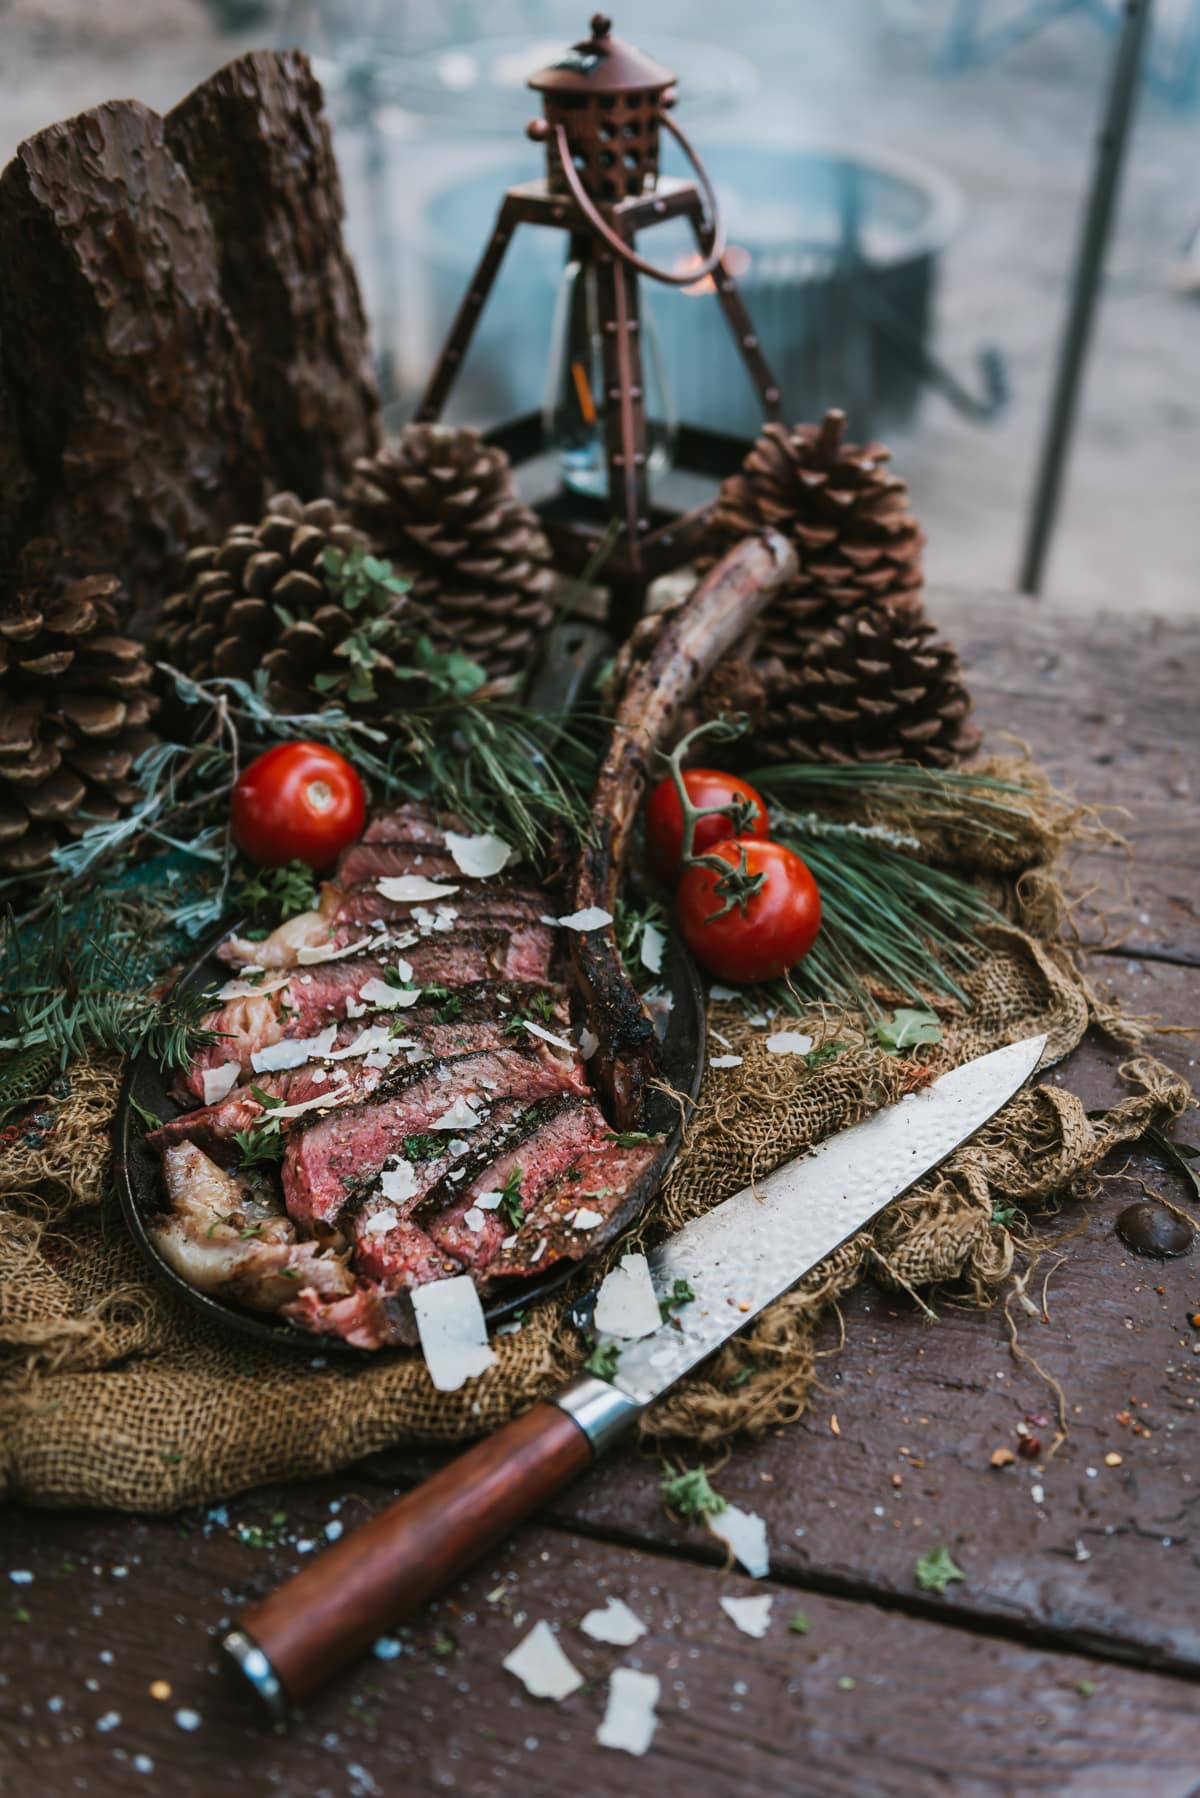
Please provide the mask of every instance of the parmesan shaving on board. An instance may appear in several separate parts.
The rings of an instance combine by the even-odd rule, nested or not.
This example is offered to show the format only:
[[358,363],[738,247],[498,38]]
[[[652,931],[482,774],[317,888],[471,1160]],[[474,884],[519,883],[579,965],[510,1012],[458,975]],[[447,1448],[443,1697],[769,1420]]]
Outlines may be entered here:
[[438,1391],[455,1391],[494,1364],[496,1357],[487,1340],[487,1328],[479,1296],[471,1276],[465,1274],[419,1286],[411,1292],[421,1347],[432,1382]]
[[593,1317],[594,1326],[597,1331],[626,1340],[635,1340],[658,1330],[662,1321],[659,1305],[652,1283],[646,1256],[640,1252],[622,1255],[620,1263],[606,1276],[598,1290]]
[[661,1689],[658,1677],[629,1668],[617,1667],[611,1675],[605,1715],[596,1733],[596,1741],[602,1746],[638,1756],[645,1754],[651,1743],[657,1723],[656,1707]]
[[531,1696],[560,1701],[583,1686],[583,1677],[568,1658],[549,1624],[542,1619],[502,1661],[503,1667],[519,1679]]

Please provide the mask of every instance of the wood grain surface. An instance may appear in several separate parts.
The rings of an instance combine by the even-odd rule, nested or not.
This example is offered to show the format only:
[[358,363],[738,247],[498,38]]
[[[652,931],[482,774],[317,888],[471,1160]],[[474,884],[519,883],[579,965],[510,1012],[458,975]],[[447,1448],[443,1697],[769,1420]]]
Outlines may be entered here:
[[[1183,1798],[1200,1790],[1198,1408],[1200,1397],[1200,1251],[1168,1264],[1138,1260],[1113,1232],[1115,1215],[1146,1183],[1187,1205],[1177,1176],[1141,1149],[1093,1197],[1039,1220],[1046,1246],[1017,1317],[1021,1344],[1062,1387],[1071,1430],[1053,1454],[1055,1396],[1030,1364],[1013,1360],[1002,1311],[968,1312],[939,1300],[934,1324],[907,1302],[866,1284],[844,1304],[845,1347],[823,1363],[821,1387],[800,1424],[735,1451],[712,1478],[721,1491],[767,1518],[773,1576],[754,1583],[724,1568],[718,1542],[664,1514],[657,1460],[628,1451],[596,1470],[441,1601],[313,1702],[286,1738],[264,1731],[216,1673],[214,1633],[337,1534],[380,1510],[434,1462],[410,1453],[376,1459],[372,1468],[163,1520],[12,1509],[3,1516],[0,1594],[0,1791],[101,1794],[169,1790],[200,1798],[226,1787],[305,1798],[402,1792],[643,1794],[1078,1794],[1080,1798]],[[1128,807],[1121,826],[1135,854],[1098,853],[1080,870],[1098,889],[1081,910],[1092,978],[1165,1025],[1198,1022],[1200,843],[1193,798],[1200,720],[1191,698],[1200,627],[1159,627],[1152,619],[1076,621],[1010,596],[948,594],[932,609],[964,647],[987,731],[1013,730],[1084,801]],[[662,1680],[657,1734],[643,1761],[595,1744],[609,1670],[639,1665]],[[530,1698],[500,1661],[544,1617],[588,1683],[560,1707]],[[1091,1105],[1116,1096],[1121,1052],[1097,1036],[1056,1072]],[[624,1597],[649,1627],[634,1649],[603,1648],[578,1632],[579,1616],[609,1595]],[[771,1593],[771,1626],[761,1642],[736,1631],[719,1597]],[[967,1577],[938,1596],[917,1586],[916,1558],[944,1543]],[[1200,1038],[1166,1034],[1151,1046],[1193,1079]],[[1103,936],[1101,918],[1122,906],[1123,947]],[[1037,1454],[1018,1454],[1018,1424],[1040,1439]],[[1014,1463],[991,1468],[992,1450],[1008,1446]],[[1194,1113],[1176,1134],[1200,1142]],[[801,1608],[809,1633],[787,1628]]]

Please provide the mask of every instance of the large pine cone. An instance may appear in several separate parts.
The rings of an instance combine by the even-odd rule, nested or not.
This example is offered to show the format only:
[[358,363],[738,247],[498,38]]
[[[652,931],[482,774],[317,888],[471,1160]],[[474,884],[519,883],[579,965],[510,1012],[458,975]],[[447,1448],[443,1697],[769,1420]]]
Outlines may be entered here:
[[[184,560],[184,587],[164,601],[155,646],[158,657],[192,678],[230,677],[251,681],[261,667],[268,675],[267,698],[279,710],[311,710],[328,699],[339,699],[351,673],[348,661],[336,651],[365,620],[350,612],[330,588],[323,558],[329,547],[349,554],[364,542],[331,499],[302,503],[292,492],[272,495],[260,523],[234,525],[220,544],[194,547]],[[404,614],[406,599],[398,596],[392,608],[397,622]]]
[[725,480],[709,522],[709,546],[721,555],[747,535],[769,525],[794,541],[800,564],[798,575],[771,604],[762,621],[761,650],[788,665],[800,657],[804,631],[834,625],[845,612],[867,604],[915,610],[920,606],[923,534],[909,507],[906,484],[888,469],[890,453],[882,444],[855,445],[844,442],[845,414],[830,409],[820,425],[767,424],[738,473]]
[[457,648],[482,665],[493,679],[518,681],[527,671],[532,650],[552,619],[550,548],[537,517],[516,495],[509,459],[501,449],[485,444],[476,430],[432,425],[411,425],[373,457],[358,460],[347,496],[354,521],[413,579],[412,598],[434,643],[441,649]]
[[801,760],[880,762],[908,760],[945,767],[974,752],[980,735],[967,721],[971,705],[954,648],[937,641],[932,623],[882,605],[847,613],[839,626],[810,634],[802,659],[776,687],[766,724],[754,747],[770,762]]
[[131,776],[137,757],[156,740],[148,725],[156,705],[151,691],[152,669],[141,645],[118,632],[130,608],[120,580],[111,575],[74,576],[64,563],[57,543],[43,538],[26,544],[0,604],[0,873],[25,876],[48,865],[55,849],[99,821],[114,821],[139,794]]

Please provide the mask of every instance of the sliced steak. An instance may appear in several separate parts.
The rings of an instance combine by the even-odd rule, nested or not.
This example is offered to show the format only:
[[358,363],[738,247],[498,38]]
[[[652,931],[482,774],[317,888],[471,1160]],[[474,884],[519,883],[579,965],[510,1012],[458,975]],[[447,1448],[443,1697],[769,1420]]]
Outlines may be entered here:
[[397,840],[426,842],[444,847],[446,830],[461,834],[470,834],[471,826],[464,820],[451,813],[434,814],[427,805],[415,801],[391,807],[387,811],[375,814],[369,822],[361,840],[365,844],[385,843]]
[[314,1334],[338,1335],[357,1348],[372,1350],[415,1342],[415,1329],[410,1308],[403,1305],[378,1286],[363,1284],[351,1295],[327,1304],[314,1289],[304,1289],[293,1302],[283,1306],[279,1313],[295,1325]]
[[[580,1065],[568,1065],[547,1055],[505,1049],[460,1056],[444,1062],[410,1069],[402,1080],[376,1093],[371,1103],[346,1106],[298,1134],[289,1133],[281,1174],[288,1213],[299,1223],[335,1222],[346,1200],[348,1185],[378,1171],[390,1155],[403,1156],[405,1137],[432,1133],[458,1100],[484,1117],[495,1100],[512,1097],[537,1099],[558,1091],[584,1090]],[[464,1120],[462,1127],[443,1126],[450,1140],[469,1138],[471,1126]]]
[[381,894],[372,880],[343,888],[335,913],[338,924],[349,923],[364,927],[375,922],[415,923],[424,935],[430,928],[443,930],[494,918],[506,921],[538,922],[546,913],[551,902],[546,894],[526,885],[510,883],[490,885],[474,883],[445,901],[388,899]]
[[550,1182],[523,1219],[515,1239],[501,1249],[489,1271],[493,1276],[525,1276],[541,1272],[561,1258],[581,1259],[604,1234],[606,1225],[625,1203],[639,1178],[652,1166],[662,1146],[658,1139],[623,1147],[608,1131],[582,1150],[570,1169]]

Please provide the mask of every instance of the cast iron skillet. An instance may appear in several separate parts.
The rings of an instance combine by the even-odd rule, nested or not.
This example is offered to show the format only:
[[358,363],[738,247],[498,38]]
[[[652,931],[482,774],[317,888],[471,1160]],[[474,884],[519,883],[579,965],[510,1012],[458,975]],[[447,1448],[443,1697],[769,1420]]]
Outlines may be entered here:
[[[143,1055],[129,1066],[115,1120],[114,1167],[123,1216],[157,1283],[200,1316],[256,1340],[302,1351],[376,1357],[389,1352],[357,1349],[338,1337],[315,1335],[199,1291],[177,1274],[159,1253],[147,1229],[147,1220],[164,1211],[167,1202],[158,1159],[144,1144],[146,1126],[134,1108],[134,1102],[165,1121],[182,1111],[169,1095],[174,1075]],[[666,1135],[661,1152],[631,1190],[582,1261],[563,1260],[539,1277],[514,1280],[484,1305],[490,1324],[558,1289],[603,1244],[627,1228],[648,1206],[678,1149],[682,1133],[680,1106],[667,1093],[654,1091],[648,1104],[648,1130]],[[661,981],[673,998],[663,1041],[663,1081],[694,1100],[703,1071],[706,1034],[704,995],[693,963],[676,936],[670,935],[665,948]],[[212,954],[228,928],[181,978],[181,991],[220,987],[230,972]]]

